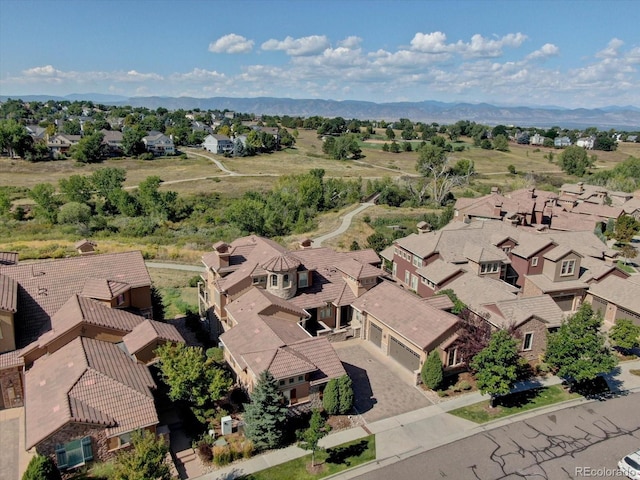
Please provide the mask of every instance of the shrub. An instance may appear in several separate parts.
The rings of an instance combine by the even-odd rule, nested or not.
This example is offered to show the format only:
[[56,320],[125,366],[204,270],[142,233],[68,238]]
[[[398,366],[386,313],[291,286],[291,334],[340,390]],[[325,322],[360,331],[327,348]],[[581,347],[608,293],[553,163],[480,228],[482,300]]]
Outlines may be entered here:
[[348,413],[351,409],[353,405],[354,397],[353,386],[352,381],[348,375],[344,375],[338,379],[339,403],[339,413],[344,415]]
[[253,444],[254,443],[249,440],[245,440],[242,444],[242,454],[243,458],[247,459],[251,457],[253,453],[254,448]]
[[423,365],[421,372],[421,377],[426,386],[435,391],[441,384],[443,380],[443,367],[438,351],[434,350],[428,355],[427,359]]
[[449,395],[449,393],[445,390],[438,390],[437,392],[439,397],[443,398],[444,397],[448,397]]
[[325,388],[323,396],[323,406],[326,412],[331,415],[339,414],[340,405],[339,392],[339,387],[337,379],[331,379]]
[[202,461],[206,463],[210,463],[213,461],[214,455],[211,446],[206,443],[202,443],[198,445],[197,450],[198,454]]
[[472,387],[470,383],[465,380],[463,380],[459,382],[457,386],[462,391],[467,391],[471,389]]
[[59,471],[53,461],[48,456],[36,455],[30,461],[27,468],[22,477],[22,480],[60,480],[61,476]]
[[228,446],[214,446],[212,450],[213,450],[213,461],[215,465],[219,466],[223,466],[228,464],[232,461],[232,457],[231,450]]
[[199,282],[203,281],[199,275],[196,275],[191,278],[188,283],[189,287],[197,287]]

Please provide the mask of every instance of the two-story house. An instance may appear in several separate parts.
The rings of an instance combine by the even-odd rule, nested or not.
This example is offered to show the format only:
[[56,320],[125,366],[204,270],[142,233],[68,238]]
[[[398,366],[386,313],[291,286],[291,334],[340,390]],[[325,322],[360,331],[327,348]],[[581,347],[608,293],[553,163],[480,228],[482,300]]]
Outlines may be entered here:
[[225,135],[215,134],[210,134],[205,137],[202,147],[206,150],[216,154],[222,154],[232,152],[234,146],[233,142],[229,137]]
[[158,131],[150,131],[147,135],[142,138],[142,142],[143,142],[147,151],[152,153],[157,156],[170,155],[175,155],[175,146],[172,138]]

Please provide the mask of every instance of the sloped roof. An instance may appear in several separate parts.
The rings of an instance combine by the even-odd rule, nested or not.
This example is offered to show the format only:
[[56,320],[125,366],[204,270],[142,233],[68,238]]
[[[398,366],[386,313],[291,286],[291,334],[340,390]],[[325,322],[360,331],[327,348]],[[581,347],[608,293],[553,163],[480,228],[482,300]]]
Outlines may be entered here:
[[416,273],[438,285],[459,272],[464,270],[458,265],[446,262],[440,259],[437,259],[428,265],[417,269]]
[[127,283],[101,278],[88,278],[80,295],[87,297],[107,301],[114,299],[120,294],[124,293],[132,288]]
[[382,273],[379,268],[377,268],[367,263],[362,263],[352,258],[348,258],[337,263],[335,266],[340,271],[357,280],[363,278],[376,277]]
[[139,251],[73,257],[18,265],[0,266],[0,274],[13,278],[19,285],[16,317],[16,341],[19,347],[26,345],[37,338],[42,333],[50,329],[50,317],[58,311],[71,296],[82,292],[87,278],[96,277],[129,284],[133,288],[151,286],[151,281],[142,256]]
[[617,219],[619,217],[624,213],[622,208],[618,207],[614,207],[606,205],[600,205],[586,202],[582,202],[575,206],[572,210],[572,212],[580,214],[595,215],[600,217]]
[[504,282],[490,278],[482,277],[466,272],[444,285],[444,288],[453,290],[460,300],[472,310],[478,312],[482,305],[488,302],[515,299],[519,289]]
[[512,326],[516,327],[528,320],[535,317],[546,323],[548,328],[560,326],[564,317],[564,313],[553,299],[548,295],[544,295],[533,297],[519,297],[515,299],[497,302],[493,304],[500,314],[492,314],[489,319],[490,322],[500,328],[508,328]]
[[620,278],[614,275],[610,275],[599,282],[592,284],[589,289],[589,293],[597,297],[599,297],[617,305],[618,306],[640,315],[640,284],[630,280]]
[[18,260],[19,254],[16,252],[6,252],[2,251],[1,253],[0,251],[0,265],[14,265],[18,264]]
[[538,287],[542,293],[550,293],[560,291],[576,289],[588,289],[590,285],[581,279],[573,280],[568,280],[559,282],[555,282],[542,273],[537,275],[525,275],[525,278],[530,281]]
[[[429,350],[437,346],[437,342],[444,334],[451,334],[450,329],[455,329],[458,323],[457,317],[433,306],[407,291],[387,281],[383,282],[365,293],[353,302],[352,306],[360,311],[365,311],[392,329],[423,350]],[[399,304],[403,308],[398,308]]]
[[25,375],[26,441],[27,450],[41,442],[68,423],[80,423],[105,425],[108,437],[159,423],[150,389],[156,386],[147,368],[135,362],[115,344],[87,338],[78,337],[53,354],[38,359]]
[[555,262],[566,256],[571,253],[577,254],[580,258],[584,256],[574,250],[574,249],[567,245],[561,245],[556,247],[545,253],[544,258]]
[[261,266],[265,271],[277,273],[286,272],[297,269],[301,265],[301,261],[292,254],[290,253],[285,253],[283,254],[277,255],[271,258],[261,265]]
[[129,353],[134,355],[152,342],[159,340],[167,342],[184,343],[185,341],[174,325],[150,320],[145,320],[140,323],[129,333],[123,337],[123,341]]
[[316,368],[310,375],[310,382],[312,386],[326,382],[334,378],[338,378],[346,374],[344,367],[331,343],[324,337],[312,337],[290,345],[289,349],[306,359],[309,363],[313,364]]
[[423,301],[428,304],[432,306],[441,310],[449,310],[453,308],[455,304],[451,300],[447,295],[435,295],[428,298],[424,298]]
[[18,283],[13,279],[7,276],[0,274],[0,310],[7,312],[15,313],[17,311]]

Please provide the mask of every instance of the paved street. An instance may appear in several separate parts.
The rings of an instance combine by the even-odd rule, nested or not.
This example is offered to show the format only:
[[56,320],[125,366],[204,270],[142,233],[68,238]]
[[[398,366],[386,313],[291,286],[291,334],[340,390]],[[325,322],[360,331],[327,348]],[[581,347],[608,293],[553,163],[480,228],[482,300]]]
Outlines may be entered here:
[[560,480],[587,477],[586,469],[601,470],[601,475],[590,474],[599,478],[616,478],[617,461],[625,454],[640,448],[640,394],[631,394],[601,402],[591,402],[505,425],[411,457],[407,459],[367,473],[358,478],[380,480],[392,478],[415,479],[434,478],[492,480],[513,479]]

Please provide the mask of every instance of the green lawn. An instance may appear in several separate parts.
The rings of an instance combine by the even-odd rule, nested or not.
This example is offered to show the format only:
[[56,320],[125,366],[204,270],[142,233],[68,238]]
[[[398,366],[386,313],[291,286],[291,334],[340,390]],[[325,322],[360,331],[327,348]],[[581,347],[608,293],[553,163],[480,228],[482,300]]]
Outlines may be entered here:
[[314,474],[309,472],[307,468],[311,461],[311,454],[243,477],[240,477],[246,480],[280,480],[285,479],[308,480],[323,478],[340,472],[375,459],[375,436],[371,435],[355,441],[350,442],[316,453],[316,464],[320,464],[319,473]]
[[544,387],[514,394],[504,397],[498,400],[498,405],[493,408],[489,408],[489,401],[484,401],[465,407],[450,411],[449,413],[477,423],[483,423],[511,415],[546,406],[572,399],[581,397],[576,393],[568,393],[560,385],[556,385],[548,387]]
[[636,273],[636,269],[630,265],[629,265],[624,262],[619,260],[617,263],[617,267],[622,270],[626,272],[631,274],[635,274]]

